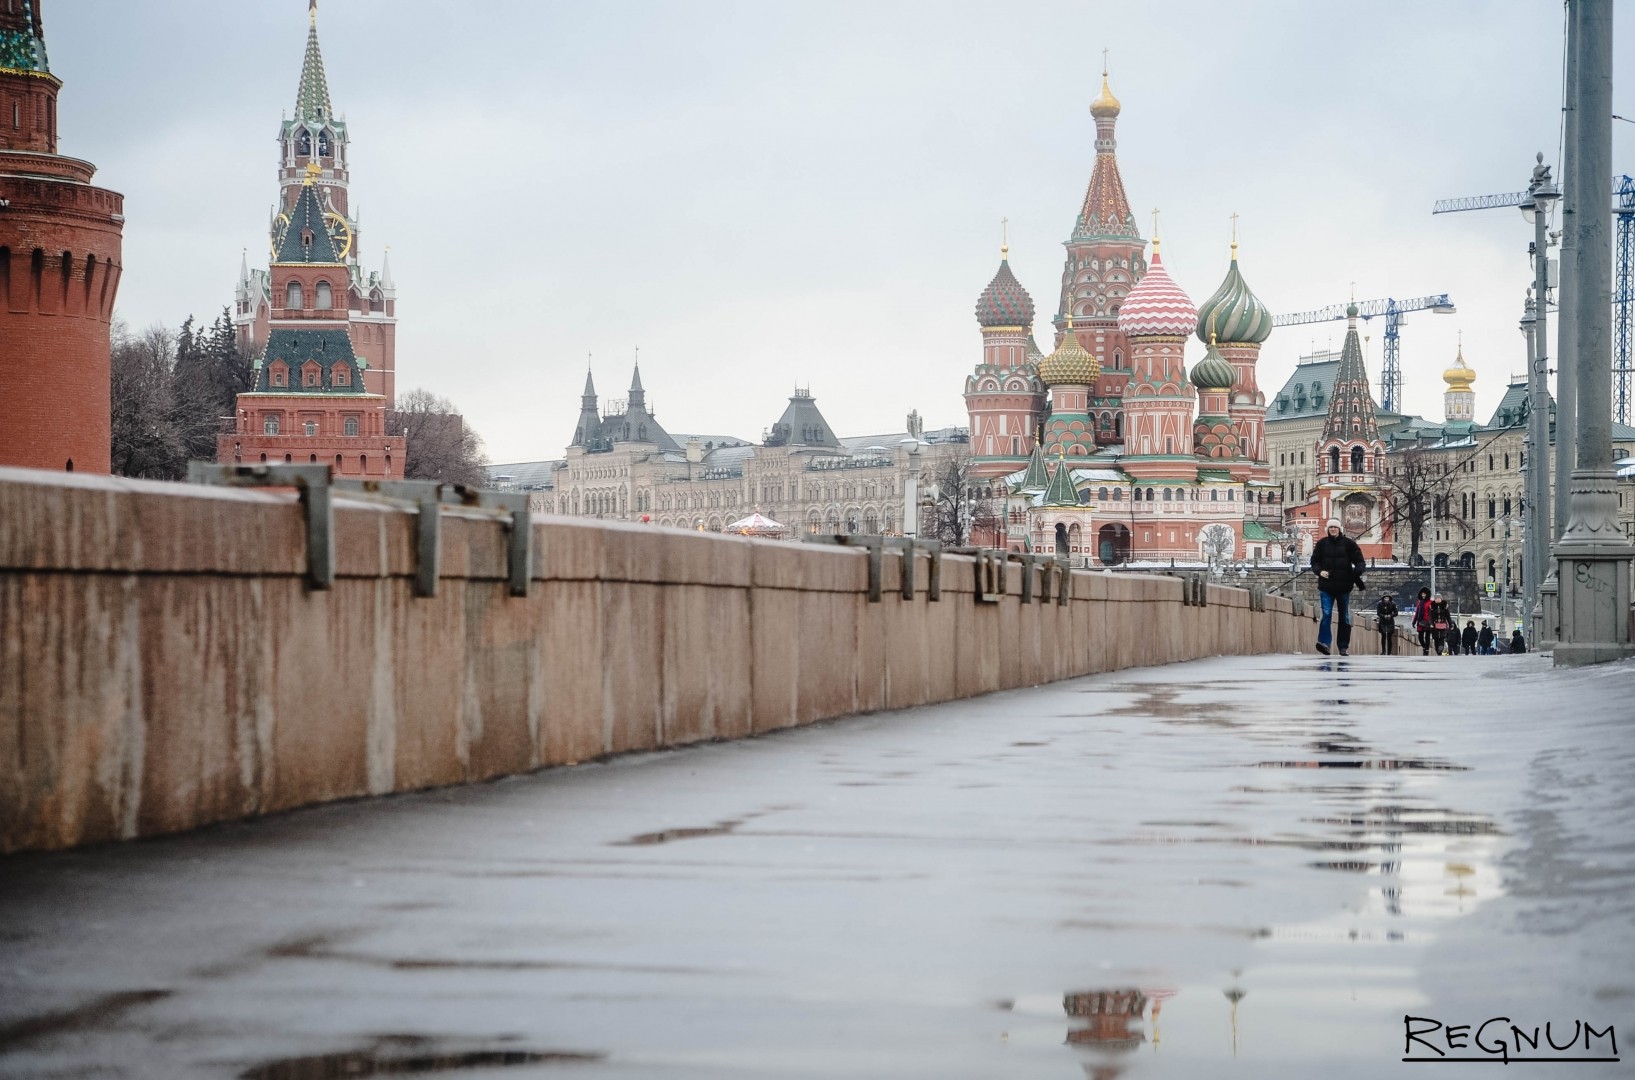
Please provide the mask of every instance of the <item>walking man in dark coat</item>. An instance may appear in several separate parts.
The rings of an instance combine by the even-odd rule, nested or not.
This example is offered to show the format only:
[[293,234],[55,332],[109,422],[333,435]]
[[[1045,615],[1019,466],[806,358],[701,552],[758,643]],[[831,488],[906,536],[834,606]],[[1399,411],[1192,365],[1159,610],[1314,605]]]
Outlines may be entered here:
[[1317,576],[1320,593],[1321,609],[1316,649],[1325,656],[1331,652],[1331,617],[1338,604],[1337,646],[1341,656],[1348,655],[1351,634],[1350,597],[1351,590],[1362,588],[1366,563],[1356,542],[1343,534],[1339,518],[1330,518],[1326,524],[1326,535],[1318,540],[1313,549],[1310,566]]

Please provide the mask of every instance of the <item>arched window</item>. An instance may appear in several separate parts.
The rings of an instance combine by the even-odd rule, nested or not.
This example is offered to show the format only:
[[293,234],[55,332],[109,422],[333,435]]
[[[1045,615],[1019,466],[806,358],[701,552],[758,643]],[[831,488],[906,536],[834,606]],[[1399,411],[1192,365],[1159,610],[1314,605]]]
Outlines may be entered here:
[[278,414],[269,413],[264,416],[264,434],[275,436],[280,433],[280,419]]
[[1364,466],[1364,449],[1360,446],[1353,446],[1350,453],[1351,463],[1351,470],[1354,474],[1363,472]]
[[319,133],[318,140],[319,156],[330,156],[332,151],[330,135],[329,131],[326,129]]
[[1099,487],[1097,497],[1101,501],[1107,501],[1109,498],[1109,490],[1105,487]]
[[333,295],[330,283],[322,279],[315,285],[315,309],[326,310],[333,307]]
[[303,309],[303,290],[300,282],[293,280],[287,284],[286,291],[285,305],[286,309],[299,310]]
[[367,455],[360,455],[360,472],[365,473],[367,472]]
[[1112,501],[1122,501],[1122,489],[1115,489],[1112,490]]
[[1340,451],[1338,446],[1330,447],[1329,454],[1329,471],[1337,474],[1340,470]]
[[332,379],[335,384],[344,386],[350,384],[350,371],[343,365],[336,365],[332,371]]
[[303,156],[310,156],[311,150],[311,138],[310,133],[303,130],[297,137],[297,154]]
[[316,421],[309,420],[304,422],[304,434],[308,437],[316,437],[318,426]]
[[344,419],[344,435],[350,437],[356,437],[359,432],[359,422],[357,417],[353,416],[349,416]]

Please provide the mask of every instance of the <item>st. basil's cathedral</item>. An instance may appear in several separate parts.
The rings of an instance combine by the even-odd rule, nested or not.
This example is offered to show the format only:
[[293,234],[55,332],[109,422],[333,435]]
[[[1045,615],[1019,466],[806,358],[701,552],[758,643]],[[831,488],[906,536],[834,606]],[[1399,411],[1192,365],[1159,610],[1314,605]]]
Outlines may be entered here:
[[[1248,286],[1239,267],[1235,236],[1227,276],[1200,309],[1164,269],[1156,227],[1149,261],[1125,191],[1116,156],[1115,126],[1121,109],[1104,72],[1100,94],[1090,107],[1096,130],[1094,169],[1066,248],[1052,353],[1044,356],[1033,339],[1034,303],[1008,264],[1008,247],[975,309],[983,340],[983,358],[966,381],[973,475],[998,511],[980,543],[1066,555],[1076,564],[1281,558],[1285,510],[1280,487],[1272,482],[1265,437],[1266,400],[1255,379],[1259,351],[1273,328],[1273,314]],[[1329,468],[1299,522],[1339,517],[1370,552],[1389,558],[1391,538],[1378,488],[1383,454],[1353,317],[1340,374],[1356,392],[1336,395],[1319,453]],[[1194,334],[1206,351],[1188,373],[1184,347]]]

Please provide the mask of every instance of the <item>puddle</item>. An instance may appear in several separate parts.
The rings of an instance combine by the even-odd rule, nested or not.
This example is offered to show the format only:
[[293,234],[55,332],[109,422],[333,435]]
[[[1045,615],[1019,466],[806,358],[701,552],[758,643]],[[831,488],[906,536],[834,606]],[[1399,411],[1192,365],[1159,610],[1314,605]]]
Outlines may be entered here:
[[112,992],[77,1008],[35,1015],[0,1026],[0,1053],[26,1040],[82,1031],[102,1026],[128,1010],[164,999],[172,995],[174,991],[161,989]]
[[470,1069],[491,1069],[508,1067],[588,1064],[605,1060],[608,1054],[598,1051],[504,1049],[483,1049],[458,1052],[437,1052],[428,1046],[429,1040],[413,1037],[393,1037],[378,1040],[370,1049],[277,1059],[254,1066],[239,1074],[239,1080],[348,1080],[355,1077],[397,1076],[445,1072]]
[[625,840],[613,842],[612,846],[640,846],[661,844],[679,840],[728,835],[745,823],[740,819],[728,819],[710,826],[674,828],[636,835]]
[[1261,768],[1313,768],[1442,771],[1469,771],[1468,767],[1425,759],[1380,758],[1360,760],[1318,760],[1257,762],[1254,767]]

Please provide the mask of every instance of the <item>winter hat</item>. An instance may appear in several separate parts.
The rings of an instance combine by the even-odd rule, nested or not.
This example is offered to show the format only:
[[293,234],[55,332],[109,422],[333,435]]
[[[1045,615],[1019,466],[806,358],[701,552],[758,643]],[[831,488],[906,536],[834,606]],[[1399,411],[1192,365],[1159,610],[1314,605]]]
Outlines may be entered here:
[[1336,517],[1332,517],[1327,520],[1325,527],[1325,531],[1328,528],[1342,528],[1341,520]]

